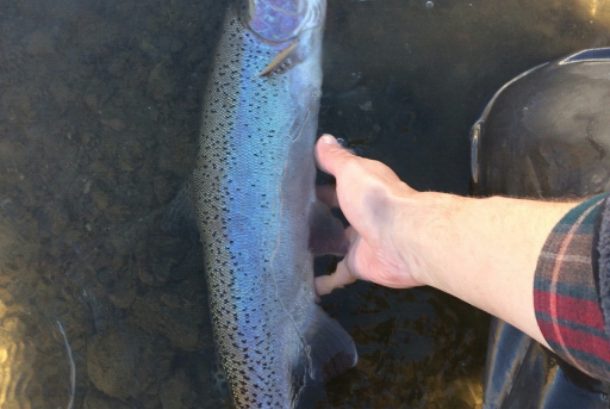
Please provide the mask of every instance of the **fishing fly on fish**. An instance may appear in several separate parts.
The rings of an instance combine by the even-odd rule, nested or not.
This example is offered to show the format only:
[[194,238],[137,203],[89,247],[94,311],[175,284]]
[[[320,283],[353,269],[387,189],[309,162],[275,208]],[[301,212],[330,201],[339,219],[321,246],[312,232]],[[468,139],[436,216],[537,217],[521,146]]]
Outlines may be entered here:
[[[229,5],[205,95],[199,151],[193,186],[198,219],[204,250],[211,314],[217,347],[237,408],[303,408],[313,403],[315,392],[326,379],[356,365],[357,353],[351,337],[317,305],[313,282],[313,256],[309,250],[316,237],[316,225],[325,222],[314,192],[315,166],[313,153],[321,91],[321,47],[325,9],[325,0],[244,0]],[[323,246],[313,246],[323,252]]]

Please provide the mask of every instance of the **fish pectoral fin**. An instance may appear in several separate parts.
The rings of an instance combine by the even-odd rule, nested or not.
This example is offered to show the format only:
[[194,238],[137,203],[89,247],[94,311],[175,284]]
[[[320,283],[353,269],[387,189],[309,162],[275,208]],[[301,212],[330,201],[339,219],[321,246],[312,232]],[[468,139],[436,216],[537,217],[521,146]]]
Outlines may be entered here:
[[305,332],[306,351],[308,351],[308,358],[310,366],[309,371],[309,376],[315,381],[320,381],[325,382],[353,367],[357,364],[358,356],[354,342],[350,335],[343,329],[339,323],[327,315],[320,307],[316,305],[313,311],[313,317],[309,320],[307,328]]
[[267,76],[273,74],[280,74],[287,71],[299,62],[300,62],[300,58],[297,52],[299,42],[297,38],[291,44],[277,54],[274,58],[259,74],[259,76]]
[[331,213],[331,209],[326,205],[321,202],[315,202],[311,210],[309,224],[310,222],[309,248],[312,254],[317,255],[329,255],[344,256],[347,252],[349,248],[349,242],[345,232],[345,228],[342,222]]

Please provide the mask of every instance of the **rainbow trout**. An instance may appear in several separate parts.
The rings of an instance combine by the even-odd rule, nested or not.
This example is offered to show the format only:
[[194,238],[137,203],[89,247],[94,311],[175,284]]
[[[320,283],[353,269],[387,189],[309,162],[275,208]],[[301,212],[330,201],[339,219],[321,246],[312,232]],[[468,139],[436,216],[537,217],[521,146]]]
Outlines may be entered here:
[[317,305],[313,282],[313,259],[309,249],[311,223],[315,222],[315,168],[313,152],[321,91],[321,46],[326,0],[244,0],[232,2],[228,9],[205,96],[198,163],[193,177],[198,221],[204,247],[211,313],[216,344],[237,408],[296,408],[310,405],[310,387],[321,384],[326,378],[355,365],[357,354],[351,337]]

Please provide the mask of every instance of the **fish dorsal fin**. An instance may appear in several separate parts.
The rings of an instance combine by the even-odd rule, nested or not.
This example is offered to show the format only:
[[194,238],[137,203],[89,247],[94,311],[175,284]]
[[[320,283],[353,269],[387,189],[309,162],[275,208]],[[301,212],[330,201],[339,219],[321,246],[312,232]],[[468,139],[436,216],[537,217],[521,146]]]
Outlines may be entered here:
[[196,185],[191,176],[183,185],[171,201],[164,207],[160,223],[161,230],[166,233],[174,233],[183,235],[187,232],[198,237],[197,224],[197,213],[193,202],[194,188]]
[[287,71],[299,62],[301,62],[297,52],[297,47],[299,43],[297,38],[287,46],[287,47],[278,53],[273,59],[259,74],[261,76],[267,76],[273,74],[280,74]]

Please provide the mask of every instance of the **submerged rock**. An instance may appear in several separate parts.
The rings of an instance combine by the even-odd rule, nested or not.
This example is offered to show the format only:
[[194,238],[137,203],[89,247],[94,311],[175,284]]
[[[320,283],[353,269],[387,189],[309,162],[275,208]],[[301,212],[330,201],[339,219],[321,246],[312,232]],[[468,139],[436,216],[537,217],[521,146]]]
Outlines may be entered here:
[[127,327],[123,329],[114,328],[105,333],[94,336],[87,349],[87,372],[91,381],[101,391],[111,397],[122,399],[135,398],[152,385],[157,383],[168,376],[170,360],[172,355],[165,340],[145,333],[135,328]]
[[173,346],[182,350],[196,350],[206,344],[205,335],[210,336],[210,331],[202,331],[206,315],[206,301],[203,295],[204,291],[202,283],[188,281],[173,287],[173,291],[157,289],[151,289],[143,295],[137,297],[132,306],[129,318],[129,322],[147,331],[153,331],[169,339]]
[[159,394],[163,409],[186,409],[194,407],[197,397],[191,381],[184,371],[179,371],[161,385],[160,392]]
[[130,409],[130,406],[125,403],[119,400],[111,398],[96,390],[92,388],[88,392],[85,398],[84,403],[84,409]]

